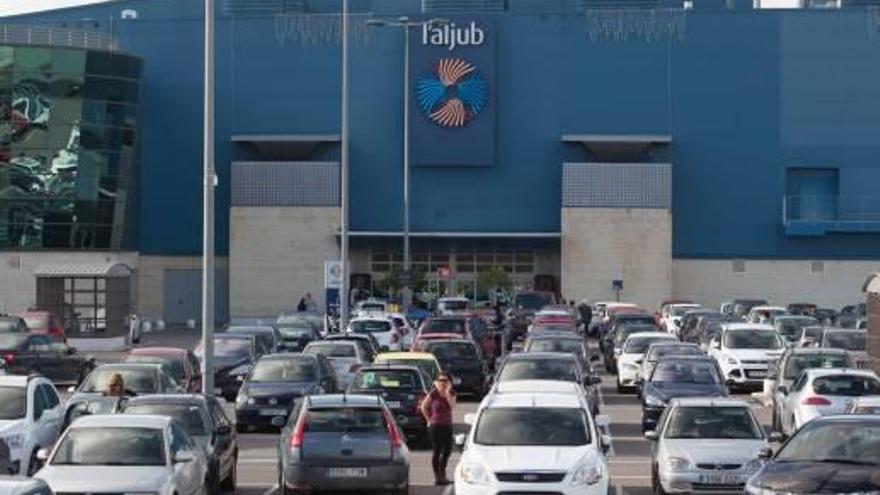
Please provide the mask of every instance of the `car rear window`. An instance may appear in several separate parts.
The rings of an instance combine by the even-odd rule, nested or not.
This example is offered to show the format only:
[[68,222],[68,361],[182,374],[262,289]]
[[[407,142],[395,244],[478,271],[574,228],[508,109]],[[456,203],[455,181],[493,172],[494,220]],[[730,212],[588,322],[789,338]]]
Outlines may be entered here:
[[347,433],[386,433],[385,421],[381,409],[375,408],[322,408],[309,410],[305,430],[309,433],[330,433],[334,432]]
[[183,364],[178,357],[172,356],[144,355],[129,355],[124,362],[156,364],[161,365],[165,373],[178,379],[182,379],[185,375],[183,367]]
[[651,377],[652,382],[690,383],[695,384],[719,384],[721,381],[712,362],[665,361],[660,361]]
[[34,329],[45,329],[49,327],[49,319],[47,315],[31,315],[23,317],[23,318],[29,328]]
[[361,321],[353,321],[351,324],[351,331],[355,333],[381,333],[391,331],[391,324],[389,321],[377,320],[363,320]]
[[122,376],[125,389],[139,395],[154,394],[158,392],[158,384],[156,379],[156,375],[152,370],[144,369],[130,369],[108,368],[106,369],[97,369],[91,373],[81,387],[80,391],[85,393],[98,392],[104,392],[108,390],[110,380],[113,375],[118,373]]
[[463,334],[465,331],[465,324],[464,320],[454,319],[432,319],[427,322],[422,330],[423,333],[452,333]]
[[785,379],[793,379],[797,377],[802,370],[810,368],[840,368],[847,367],[847,360],[845,355],[836,353],[834,354],[816,354],[794,355],[790,356],[786,364],[786,369],[784,375]]
[[358,373],[351,385],[351,390],[415,390],[421,388],[417,370],[367,370]]
[[691,345],[663,345],[659,346],[653,346],[646,356],[647,361],[659,361],[662,357],[672,356],[678,356],[699,355],[703,354],[699,347]]
[[867,395],[875,395],[880,394],[880,381],[872,377],[849,375],[834,375],[815,378],[813,382],[813,389],[815,393],[821,395],[844,396],[855,397]]
[[675,340],[671,337],[661,336],[656,336],[654,337],[649,337],[631,338],[626,341],[623,352],[629,354],[642,354],[647,351],[651,344],[658,342]]
[[463,342],[459,343],[451,342],[435,343],[427,342],[424,347],[426,352],[432,353],[440,361],[477,360],[478,356],[475,346],[469,342]]
[[327,357],[350,358],[356,357],[356,350],[354,344],[343,343],[315,343],[309,344],[303,352],[306,354],[317,355],[323,355]]
[[299,359],[264,359],[259,361],[256,365],[252,373],[250,380],[253,382],[309,382],[317,380],[317,371],[316,364],[313,360],[313,358],[305,358]]
[[765,330],[756,329],[752,330],[739,330],[726,332],[724,335],[724,346],[731,349],[779,349],[783,346],[778,333],[776,330]]
[[199,407],[194,405],[182,404],[160,403],[144,404],[137,403],[128,405],[123,412],[129,414],[140,414],[168,416],[177,421],[186,430],[189,435],[198,436],[203,436],[208,435],[208,433],[204,418]]
[[527,347],[527,352],[565,352],[579,354],[583,352],[583,345],[581,341],[564,339],[555,340],[551,339],[532,340]]
[[538,359],[540,360],[517,360],[509,361],[503,366],[498,379],[499,382],[514,380],[551,380],[577,382],[577,374],[574,361],[562,360]]
[[823,347],[843,349],[850,351],[865,351],[867,348],[867,332],[829,332],[825,334]]

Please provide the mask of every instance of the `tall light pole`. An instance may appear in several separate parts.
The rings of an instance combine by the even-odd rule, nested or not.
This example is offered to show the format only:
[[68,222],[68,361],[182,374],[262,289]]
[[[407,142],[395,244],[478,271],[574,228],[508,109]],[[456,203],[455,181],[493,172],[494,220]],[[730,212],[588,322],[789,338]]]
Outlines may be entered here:
[[367,20],[366,25],[377,27],[397,27],[402,29],[404,38],[403,87],[403,268],[402,272],[406,274],[407,282],[404,286],[404,313],[406,309],[406,304],[410,303],[411,267],[410,232],[409,183],[410,161],[409,143],[410,69],[410,28],[426,26],[439,26],[448,24],[449,20],[441,19],[433,19],[422,21],[411,21],[409,17],[403,16],[394,21],[375,19]]
[[214,0],[204,0],[204,86],[203,119],[203,166],[204,170],[203,185],[203,246],[202,269],[202,335],[203,343],[202,378],[202,390],[204,395],[209,396],[214,395],[214,371],[213,366],[214,348],[213,344],[214,324],[214,192],[216,177],[214,167]]
[[349,102],[348,34],[348,13],[349,4],[348,0],[343,0],[342,7],[342,26],[341,111],[341,163],[340,167],[341,197],[341,240],[340,244],[341,256],[342,282],[339,296],[340,316],[340,331],[344,328],[349,318],[350,287],[349,262],[349,197],[348,193],[349,189],[348,179],[349,171]]

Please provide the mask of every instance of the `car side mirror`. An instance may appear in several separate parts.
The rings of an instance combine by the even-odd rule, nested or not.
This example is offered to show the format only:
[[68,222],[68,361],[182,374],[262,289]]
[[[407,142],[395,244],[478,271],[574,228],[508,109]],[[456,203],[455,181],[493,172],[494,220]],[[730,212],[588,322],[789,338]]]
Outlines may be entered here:
[[231,434],[232,430],[231,426],[227,424],[225,424],[217,427],[217,434],[220,435],[225,436]]
[[466,434],[456,434],[454,437],[454,443],[455,447],[459,452],[463,451],[465,446],[466,440]]
[[780,393],[783,395],[788,395],[789,393],[788,387],[784,385],[780,385],[777,389],[779,393]]
[[759,451],[758,456],[759,459],[770,459],[773,455],[773,450],[769,447],[764,447]]
[[50,451],[50,449],[46,448],[42,448],[37,451],[36,458],[38,461],[45,462],[49,459]]
[[779,432],[775,431],[769,434],[769,442],[772,443],[781,443],[784,439],[783,434]]
[[610,417],[607,415],[597,415],[594,419],[596,426],[601,427],[608,427],[611,423]]
[[173,460],[174,463],[186,463],[191,462],[195,460],[195,456],[193,452],[189,450],[181,450],[174,455]]
[[601,448],[604,454],[606,454],[610,451],[611,447],[612,441],[611,437],[608,435],[601,435],[600,440]]
[[658,433],[654,430],[647,430],[649,431],[645,431],[643,435],[646,440],[652,441],[656,441],[660,438],[659,437]]

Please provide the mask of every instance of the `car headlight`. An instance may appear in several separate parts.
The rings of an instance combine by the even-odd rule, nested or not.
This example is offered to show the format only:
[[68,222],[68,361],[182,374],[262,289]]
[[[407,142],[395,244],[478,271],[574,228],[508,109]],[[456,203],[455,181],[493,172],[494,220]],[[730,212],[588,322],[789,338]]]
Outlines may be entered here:
[[658,407],[665,407],[666,405],[665,401],[656,396],[650,395],[644,395],[644,401],[647,406]]
[[9,435],[3,438],[7,445],[10,450],[17,450],[22,448],[24,443],[24,439],[25,435],[21,433]]
[[762,468],[764,464],[764,459],[757,458],[748,462],[743,468],[744,472],[752,473],[756,472]]
[[581,465],[574,473],[572,479],[572,484],[585,484],[592,485],[598,483],[605,475],[605,470],[603,465],[598,462]]
[[736,358],[732,357],[727,357],[726,362],[731,365],[737,365],[739,362]]
[[674,472],[680,472],[687,471],[691,469],[691,464],[689,460],[685,458],[677,457],[671,457],[666,460],[665,464],[667,471]]
[[483,466],[473,463],[463,464],[461,468],[461,479],[468,484],[481,485],[489,484],[490,480],[487,472]]

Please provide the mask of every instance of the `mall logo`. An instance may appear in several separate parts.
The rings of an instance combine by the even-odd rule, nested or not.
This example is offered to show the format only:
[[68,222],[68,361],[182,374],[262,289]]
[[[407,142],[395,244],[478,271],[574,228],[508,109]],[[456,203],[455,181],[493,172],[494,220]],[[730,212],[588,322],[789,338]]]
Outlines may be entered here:
[[436,27],[429,27],[426,23],[422,29],[422,44],[426,46],[438,46],[447,47],[449,51],[453,51],[455,48],[463,46],[481,46],[485,40],[485,34],[484,30],[478,27],[476,21],[471,21],[470,25],[463,27],[457,26],[454,22]]

